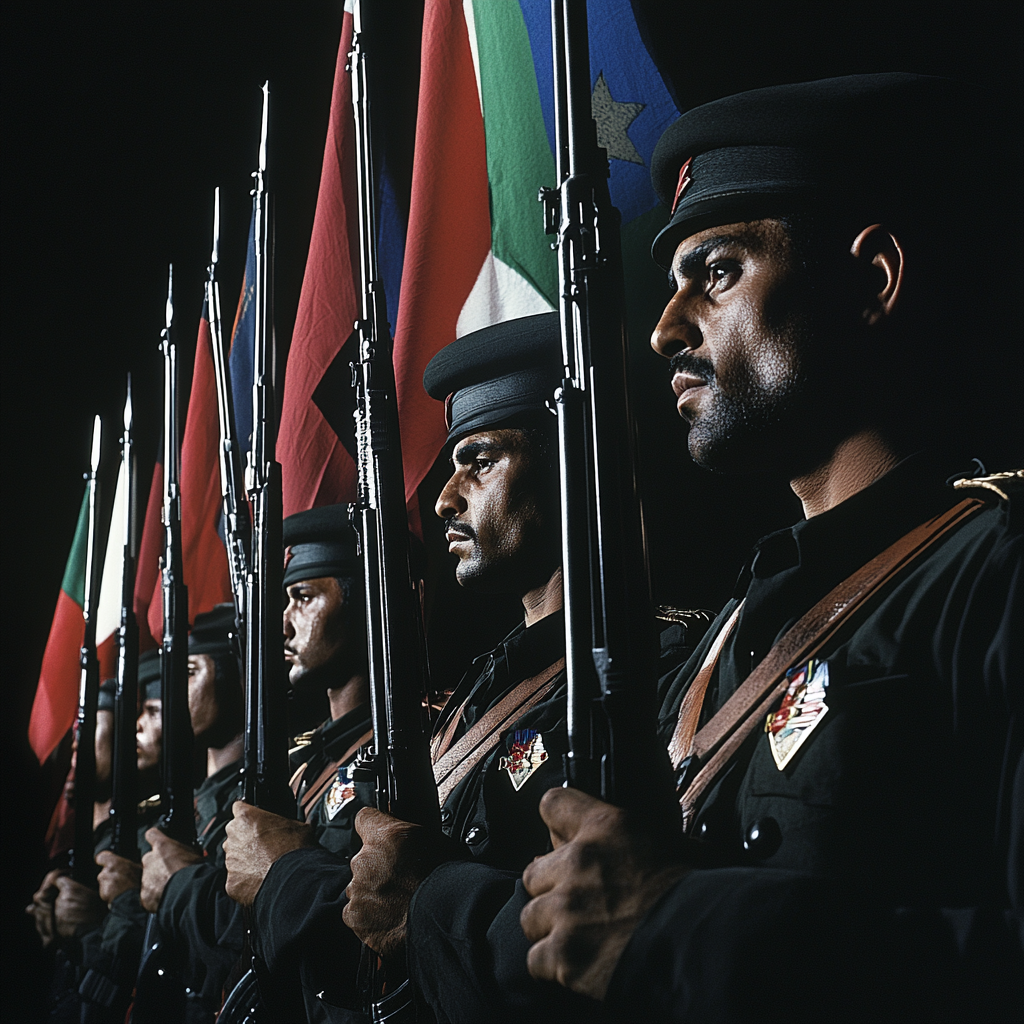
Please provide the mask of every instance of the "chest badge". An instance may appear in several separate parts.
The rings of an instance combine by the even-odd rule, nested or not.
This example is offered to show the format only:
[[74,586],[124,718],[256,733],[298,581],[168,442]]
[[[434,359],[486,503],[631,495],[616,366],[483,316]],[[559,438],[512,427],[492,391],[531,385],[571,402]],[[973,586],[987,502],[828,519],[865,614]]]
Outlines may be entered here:
[[508,756],[499,758],[498,769],[507,771],[515,790],[519,791],[532,774],[547,760],[548,754],[544,747],[542,735],[535,730],[515,730]]
[[325,798],[325,809],[328,820],[332,820],[341,809],[355,798],[355,784],[347,776],[346,772],[343,778],[344,769],[340,769],[334,781]]
[[820,722],[828,710],[825,699],[829,682],[828,664],[813,660],[787,673],[788,686],[778,709],[766,717],[765,729],[774,759],[779,770],[783,770]]

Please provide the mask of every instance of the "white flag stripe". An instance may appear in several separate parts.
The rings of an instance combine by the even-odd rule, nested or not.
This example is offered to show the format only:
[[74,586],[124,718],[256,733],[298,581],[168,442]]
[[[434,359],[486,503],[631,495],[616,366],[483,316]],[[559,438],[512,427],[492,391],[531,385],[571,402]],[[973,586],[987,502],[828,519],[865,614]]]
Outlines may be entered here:
[[121,612],[122,563],[124,540],[124,473],[122,464],[119,469],[104,560],[96,622],[97,626],[96,636],[97,646],[119,629]]
[[491,249],[485,259],[473,288],[460,313],[456,327],[457,338],[495,324],[522,317],[552,311],[553,307],[522,275],[496,257]]

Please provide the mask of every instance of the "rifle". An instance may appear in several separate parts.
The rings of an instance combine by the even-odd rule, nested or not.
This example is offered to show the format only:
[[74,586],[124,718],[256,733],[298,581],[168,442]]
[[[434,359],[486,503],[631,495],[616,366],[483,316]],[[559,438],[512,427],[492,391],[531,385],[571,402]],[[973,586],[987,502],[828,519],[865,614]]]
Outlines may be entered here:
[[131,376],[129,372],[124,410],[124,432],[121,439],[122,483],[124,496],[121,610],[118,640],[117,684],[115,694],[112,794],[110,815],[113,851],[119,856],[138,861],[137,818],[138,791],[137,778],[136,728],[138,714],[138,628],[134,612],[134,596],[136,571],[133,533],[135,489],[133,454],[133,413]]
[[[173,335],[173,270],[170,266],[164,328],[160,334],[164,368],[164,486],[162,516],[166,540],[161,565],[163,632],[161,653],[162,743],[162,814],[157,826],[169,837],[196,848],[197,842],[194,812],[193,777],[193,735],[188,703],[188,595],[183,579],[181,527],[179,413],[177,351]],[[148,916],[131,1020],[135,1024],[182,1018],[185,994],[173,971],[161,938],[155,912]]]
[[236,655],[241,663],[241,640],[245,626],[246,581],[249,569],[249,528],[248,511],[240,500],[244,487],[234,424],[233,400],[226,364],[222,328],[219,285],[216,279],[216,270],[219,258],[220,198],[219,187],[215,189],[214,205],[213,242],[207,282],[205,286],[218,407],[219,443],[219,461],[222,496],[222,510],[224,533],[235,614],[235,631]]
[[566,769],[568,784],[622,806],[655,813],[657,821],[670,821],[671,795],[665,757],[656,737],[656,644],[636,466],[635,431],[627,400],[628,360],[625,325],[618,211],[611,204],[607,184],[607,153],[598,147],[591,107],[591,87],[586,4],[570,0],[552,0],[552,45],[554,70],[557,189],[541,189],[546,231],[557,236],[564,380],[556,395],[559,437],[569,742]]
[[253,399],[253,429],[246,470],[246,485],[253,516],[251,560],[246,577],[245,609],[246,650],[245,741],[243,763],[243,799],[253,805],[290,818],[295,814],[295,802],[287,783],[287,700],[281,630],[282,570],[282,497],[281,466],[276,460],[277,413],[274,390],[275,346],[273,323],[273,202],[265,187],[269,100],[269,84],[264,82],[260,147],[253,194],[255,230],[255,333]]
[[[424,727],[424,697],[427,691],[426,662],[418,592],[410,570],[409,535],[390,328],[377,258],[370,85],[362,0],[354,0],[352,48],[349,57],[355,130],[361,287],[361,316],[354,326],[358,342],[358,361],[351,366],[356,393],[357,501],[365,579],[369,677],[373,731],[372,749],[358,766],[359,775],[375,780],[378,809],[440,832],[440,812]],[[371,1018],[376,1021],[414,1019],[414,1010],[407,978],[387,978],[388,995],[384,995],[384,976],[375,954],[368,954],[372,975]]]
[[99,686],[99,666],[96,653],[96,614],[98,606],[100,574],[98,559],[100,555],[98,521],[100,495],[98,477],[101,448],[102,419],[97,415],[94,420],[91,443],[90,469],[86,475],[88,502],[88,524],[83,612],[84,634],[80,652],[80,694],[75,730],[77,745],[74,796],[74,846],[70,852],[69,865],[73,879],[84,884],[94,884],[97,872],[94,857],[94,840],[93,821],[96,779],[95,736]]
[[164,487],[162,517],[165,541],[161,573],[163,624],[161,663],[161,686],[163,733],[162,750],[162,815],[158,827],[169,837],[189,845],[196,845],[193,779],[193,735],[188,703],[188,596],[183,577],[181,524],[179,406],[177,348],[173,335],[173,264],[169,270],[165,325],[161,335],[161,349],[164,365]]

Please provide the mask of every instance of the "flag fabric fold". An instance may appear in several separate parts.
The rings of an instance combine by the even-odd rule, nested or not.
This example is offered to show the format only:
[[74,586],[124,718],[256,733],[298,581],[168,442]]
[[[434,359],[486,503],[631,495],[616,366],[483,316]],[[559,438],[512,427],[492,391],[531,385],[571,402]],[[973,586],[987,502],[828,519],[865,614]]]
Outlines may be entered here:
[[148,619],[148,612],[159,577],[159,561],[162,555],[164,540],[161,517],[163,488],[162,441],[154,468],[143,521],[141,537],[136,562],[136,575],[134,601],[134,610],[139,632],[139,653],[161,646],[162,628],[155,634],[151,632]]
[[80,652],[84,636],[84,603],[89,511],[87,490],[82,503],[45,650],[29,723],[29,742],[41,764],[46,760],[73,724],[77,710],[81,675]]
[[[209,611],[217,604],[232,600],[226,552],[218,528],[222,505],[219,459],[219,429],[215,378],[207,307],[204,303],[198,334],[191,389],[181,450],[181,519],[183,581],[188,588],[189,622],[193,623],[197,615]],[[161,637],[163,628],[161,581],[158,576],[147,612],[149,631],[155,637]]]

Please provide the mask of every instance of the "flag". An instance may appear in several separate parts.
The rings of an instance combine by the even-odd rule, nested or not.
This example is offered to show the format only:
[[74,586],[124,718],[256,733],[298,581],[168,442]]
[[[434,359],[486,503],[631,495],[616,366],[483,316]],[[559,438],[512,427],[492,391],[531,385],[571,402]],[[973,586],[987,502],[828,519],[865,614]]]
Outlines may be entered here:
[[[204,300],[197,341],[191,389],[181,450],[181,472],[180,476],[182,559],[184,583],[188,589],[188,623],[193,623],[197,615],[211,610],[217,604],[232,600],[226,551],[218,529],[222,506],[219,454],[220,443],[215,376],[213,363],[208,309]],[[147,612],[149,629],[154,637],[162,636],[163,616],[161,582],[158,575]]]
[[103,563],[96,617],[96,649],[101,681],[115,677],[118,657],[117,643],[121,617],[123,569],[125,494],[126,482],[122,462],[119,467]]
[[356,478],[352,416],[354,404],[349,365],[359,355],[348,343],[360,311],[357,196],[356,192],[355,137],[350,74],[345,70],[352,37],[352,14],[344,12],[316,212],[286,370],[277,451],[282,470],[284,516],[317,506],[355,500]]
[[[432,356],[448,342],[491,324],[554,309],[557,299],[557,262],[543,227],[537,189],[555,183],[553,77],[551,63],[550,5],[542,0],[496,3],[485,0],[427,0],[424,13],[419,100],[412,192],[395,347],[396,380],[409,501],[445,442],[446,428],[439,407],[422,390],[422,372]],[[661,132],[679,115],[643,44],[628,0],[589,0],[592,97],[599,142],[609,152],[611,198],[622,214],[624,260],[642,258],[641,267],[648,269],[647,245],[663,215],[649,180],[650,157]]]
[[89,506],[87,489],[81,507],[76,528],[43,658],[42,665],[29,723],[29,741],[41,764],[45,761],[74,722],[77,710],[81,676],[80,651],[84,636],[84,609],[86,564],[88,539]]
[[159,560],[163,553],[164,537],[161,517],[163,496],[163,472],[162,457],[163,445],[161,441],[153,472],[144,518],[140,543],[136,563],[136,575],[134,601],[134,608],[139,634],[139,653],[161,646],[162,628],[155,634],[149,630],[148,612],[159,577]]
[[256,266],[255,239],[255,213],[250,223],[244,276],[232,331],[229,355],[229,373],[232,396],[235,436],[244,466],[245,454],[250,448],[253,417],[254,344],[255,332],[255,288]]

